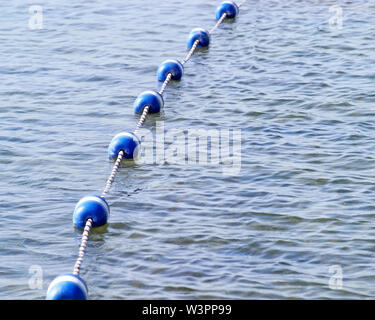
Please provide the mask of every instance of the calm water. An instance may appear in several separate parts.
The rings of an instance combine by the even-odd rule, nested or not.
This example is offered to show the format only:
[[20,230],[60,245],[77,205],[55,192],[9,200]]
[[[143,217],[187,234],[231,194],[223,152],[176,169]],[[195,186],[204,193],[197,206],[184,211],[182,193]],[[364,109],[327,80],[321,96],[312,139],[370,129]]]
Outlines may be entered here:
[[[328,23],[335,13],[328,11],[335,1],[284,1],[248,0],[235,23],[225,23],[214,33],[210,49],[196,53],[186,65],[184,79],[167,87],[163,114],[146,120],[145,128],[153,129],[157,120],[164,120],[165,129],[236,129],[242,132],[241,170],[239,176],[224,176],[221,167],[169,164],[160,165],[125,163],[107,199],[111,206],[110,224],[91,234],[81,274],[88,284],[90,299],[198,299],[202,298],[263,299],[375,298],[375,146],[375,68],[375,1],[341,1],[342,26]],[[134,1],[88,2],[38,1],[43,8],[43,30],[29,30],[29,0],[2,4],[0,23],[0,242],[0,299],[44,299],[48,284],[59,274],[73,271],[81,234],[72,226],[72,211],[78,200],[88,194],[101,194],[112,165],[107,158],[107,146],[113,136],[124,129],[133,130],[138,119],[133,114],[133,101],[141,91],[158,87],[155,74],[158,65],[167,58],[183,58],[186,53],[186,36],[193,27],[213,27],[217,1]],[[33,289],[29,285],[31,265],[42,269],[43,289]],[[342,272],[342,284],[336,280]]]

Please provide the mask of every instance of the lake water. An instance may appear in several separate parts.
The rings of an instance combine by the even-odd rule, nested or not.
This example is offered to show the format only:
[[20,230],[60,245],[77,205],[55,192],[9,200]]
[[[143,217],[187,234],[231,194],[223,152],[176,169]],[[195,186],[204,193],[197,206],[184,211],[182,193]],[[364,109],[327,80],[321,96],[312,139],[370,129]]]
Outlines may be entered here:
[[[147,118],[144,127],[152,131],[160,120],[166,130],[231,129],[241,131],[241,168],[237,175],[224,175],[221,166],[182,164],[141,164],[125,161],[107,198],[111,208],[110,224],[91,233],[81,273],[89,288],[89,299],[359,299],[375,297],[375,131],[375,1],[283,1],[249,0],[242,6],[237,21],[223,23],[212,36],[210,49],[197,51],[186,65],[183,80],[171,83],[166,89],[164,110],[161,115]],[[48,285],[57,275],[72,271],[77,255],[81,232],[72,225],[72,212],[79,199],[88,194],[100,194],[112,167],[107,155],[108,144],[117,132],[134,129],[138,119],[133,113],[133,102],[141,91],[160,88],[155,71],[164,59],[185,57],[187,35],[193,27],[211,28],[215,23],[214,13],[219,1],[97,1],[37,1],[43,10],[43,29],[33,29],[29,8],[34,2],[17,0],[1,5],[0,32],[0,299],[44,299]],[[42,282],[37,286],[33,280],[37,274]]]

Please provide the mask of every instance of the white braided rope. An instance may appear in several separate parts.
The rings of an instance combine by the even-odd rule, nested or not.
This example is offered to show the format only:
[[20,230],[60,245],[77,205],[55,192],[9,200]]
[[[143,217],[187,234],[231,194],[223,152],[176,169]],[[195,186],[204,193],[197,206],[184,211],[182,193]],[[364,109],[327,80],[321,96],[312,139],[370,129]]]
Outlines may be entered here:
[[200,41],[199,39],[196,39],[188,53],[186,57],[182,60],[181,64],[184,65],[191,57],[196,49],[196,48]]
[[210,29],[209,34],[212,34],[218,27],[223,21],[226,18],[227,14],[225,13],[224,12],[213,28],[211,28],[211,31]]
[[114,165],[111,173],[106,183],[105,188],[102,193],[101,197],[104,198],[110,189],[112,185],[116,175],[118,171],[122,160],[124,155],[124,151],[121,150],[118,154],[118,156]]
[[173,74],[172,76],[172,73],[168,73],[168,74],[159,92],[159,94],[161,94],[162,95],[166,88],[166,87],[172,78]]
[[137,132],[144,123],[147,115],[149,111],[150,107],[151,106],[145,106],[143,110],[142,114],[134,131],[134,134],[138,133]]
[[82,234],[81,243],[79,248],[78,257],[75,264],[73,271],[74,276],[75,275],[79,275],[80,269],[81,264],[82,264],[85,251],[87,245],[88,239],[89,234],[92,227],[93,221],[90,217],[86,222],[83,233]]

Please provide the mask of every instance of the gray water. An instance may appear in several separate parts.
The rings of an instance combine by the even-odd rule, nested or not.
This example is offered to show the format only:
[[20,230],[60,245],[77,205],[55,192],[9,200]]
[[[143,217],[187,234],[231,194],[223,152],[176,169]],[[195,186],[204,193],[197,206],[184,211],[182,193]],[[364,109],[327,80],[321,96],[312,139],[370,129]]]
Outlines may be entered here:
[[[146,119],[145,129],[153,129],[157,121],[164,120],[165,130],[228,129],[242,130],[241,169],[239,176],[223,175],[221,166],[124,163],[107,198],[111,208],[110,224],[91,233],[81,273],[89,288],[90,299],[284,299],[375,298],[375,150],[374,145],[375,1],[283,1],[249,0],[241,8],[238,20],[223,24],[214,32],[210,49],[198,51],[186,65],[183,79],[168,86],[165,93],[165,106],[162,115]],[[215,23],[214,12],[219,1],[79,1],[38,1],[43,9],[43,29],[29,29],[29,1],[16,0],[2,4],[0,23],[0,293],[0,299],[44,299],[48,285],[56,275],[72,271],[77,255],[81,232],[72,225],[72,212],[79,199],[88,194],[100,194],[112,167],[107,155],[107,146],[115,134],[123,130],[133,130],[138,119],[133,113],[133,103],[140,91],[159,88],[155,72],[163,59],[185,57],[187,35],[193,27],[211,28]],[[330,9],[336,3],[342,10],[342,25],[332,22]],[[35,286],[33,268],[37,268],[41,286]]]

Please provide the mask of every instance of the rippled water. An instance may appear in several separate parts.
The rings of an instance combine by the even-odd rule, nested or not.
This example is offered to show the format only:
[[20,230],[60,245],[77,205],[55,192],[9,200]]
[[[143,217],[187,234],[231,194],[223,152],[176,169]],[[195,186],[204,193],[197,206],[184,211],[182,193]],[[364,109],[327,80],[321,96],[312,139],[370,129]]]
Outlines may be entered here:
[[[187,64],[183,81],[171,83],[166,89],[164,113],[146,120],[145,128],[153,129],[157,120],[164,120],[165,130],[236,129],[242,132],[241,172],[238,176],[223,176],[221,167],[171,164],[160,165],[124,163],[108,198],[111,208],[110,224],[91,233],[81,275],[87,282],[91,299],[306,298],[375,298],[375,292],[375,205],[374,91],[375,1],[249,1],[244,4],[237,21],[225,23],[214,33],[209,50],[198,51]],[[124,129],[133,130],[138,119],[133,114],[133,101],[142,90],[158,88],[155,73],[159,63],[168,58],[183,58],[186,53],[186,36],[193,27],[212,28],[217,1],[134,1],[88,2],[38,1],[43,9],[43,30],[29,30],[29,1],[17,0],[2,6],[0,25],[0,211],[0,299],[44,299],[49,282],[60,273],[71,272],[77,255],[81,232],[72,226],[72,209],[83,195],[101,193],[112,165],[107,158],[107,146],[113,135]],[[29,286],[31,265],[42,269],[43,288]],[[342,26],[330,22],[335,13],[329,9],[336,4],[342,9]]]

